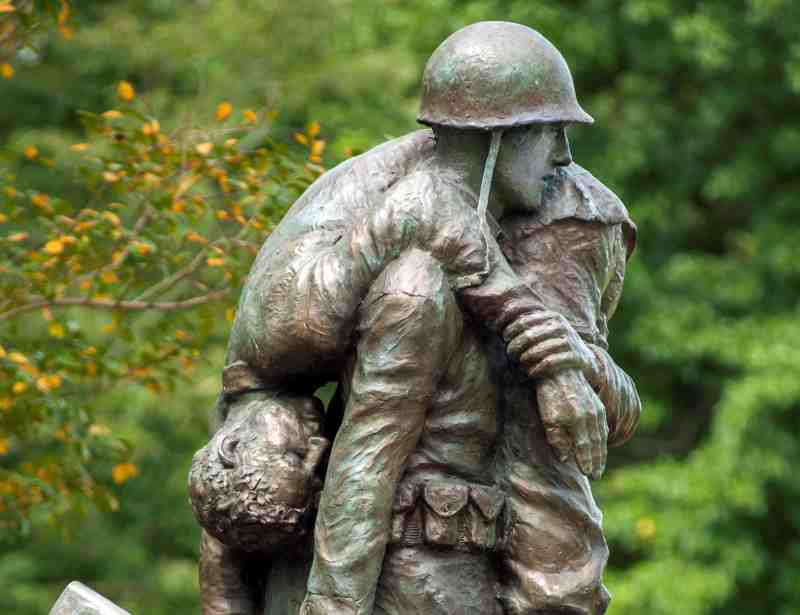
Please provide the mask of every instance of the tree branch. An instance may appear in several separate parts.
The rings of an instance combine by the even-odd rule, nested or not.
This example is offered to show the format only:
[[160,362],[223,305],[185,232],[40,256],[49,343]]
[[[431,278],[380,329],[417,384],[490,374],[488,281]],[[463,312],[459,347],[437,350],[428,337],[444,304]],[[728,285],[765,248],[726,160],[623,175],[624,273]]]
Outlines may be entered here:
[[229,289],[225,288],[181,301],[165,302],[153,302],[133,300],[129,301],[121,301],[75,297],[68,297],[57,299],[39,301],[22,305],[0,314],[0,321],[10,319],[20,314],[46,307],[51,308],[82,307],[93,309],[105,309],[131,311],[144,310],[169,311],[176,311],[194,307],[222,299],[228,294]]

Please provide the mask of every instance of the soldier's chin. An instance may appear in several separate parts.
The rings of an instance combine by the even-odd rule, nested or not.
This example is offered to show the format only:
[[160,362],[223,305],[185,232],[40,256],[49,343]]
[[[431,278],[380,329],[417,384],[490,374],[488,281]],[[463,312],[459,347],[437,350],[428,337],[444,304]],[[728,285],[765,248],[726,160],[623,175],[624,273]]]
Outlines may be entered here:
[[297,508],[271,502],[261,494],[249,491],[234,509],[226,527],[213,528],[220,532],[210,531],[213,535],[227,545],[249,552],[268,553],[299,542],[311,530],[313,519],[313,511],[311,499],[303,507]]

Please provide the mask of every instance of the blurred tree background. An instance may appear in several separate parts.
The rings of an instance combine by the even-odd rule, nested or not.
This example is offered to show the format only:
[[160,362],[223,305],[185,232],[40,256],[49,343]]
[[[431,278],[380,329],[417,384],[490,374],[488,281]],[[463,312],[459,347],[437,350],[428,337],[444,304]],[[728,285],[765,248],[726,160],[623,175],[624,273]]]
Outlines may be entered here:
[[[70,308],[33,311],[0,321],[0,496],[17,503],[21,494],[34,500],[0,531],[0,609],[18,614],[46,613],[67,581],[80,578],[134,613],[196,612],[196,533],[184,488],[191,455],[205,440],[237,286],[252,254],[231,239],[257,244],[296,194],[316,175],[325,139],[328,165],[413,129],[424,60],[455,29],[482,18],[518,21],[536,28],[557,45],[572,66],[580,99],[598,123],[571,132],[574,156],[623,197],[640,228],[639,248],[630,265],[624,300],[612,326],[612,352],[638,383],[646,408],[637,438],[613,453],[608,474],[596,487],[612,552],[608,575],[613,615],[724,615],[745,612],[800,613],[800,444],[795,436],[800,426],[800,202],[800,5],[793,0],[389,0],[377,2],[286,0],[119,0],[72,3],[69,15],[54,1],[52,24],[28,22],[18,46],[0,64],[0,170],[6,190],[0,197],[0,302],[13,308],[35,296],[59,297],[58,283],[79,285],[85,272],[70,269],[83,261],[98,268],[100,302],[138,296],[184,269],[182,256],[201,259],[184,286],[153,291],[171,303],[225,288],[220,301],[176,311]],[[90,221],[92,208],[101,223],[87,248],[60,215],[78,224]],[[33,470],[56,462],[66,468],[65,495]],[[136,251],[114,279],[101,273],[115,259],[115,241]],[[137,211],[150,205],[159,228],[136,229]],[[181,185],[188,168],[197,184]]]

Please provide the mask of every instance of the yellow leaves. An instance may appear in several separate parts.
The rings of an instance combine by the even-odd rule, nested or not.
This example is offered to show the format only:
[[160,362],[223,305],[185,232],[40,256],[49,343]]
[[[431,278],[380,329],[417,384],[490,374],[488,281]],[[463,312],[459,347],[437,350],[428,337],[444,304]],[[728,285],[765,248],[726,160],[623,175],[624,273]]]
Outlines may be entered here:
[[103,424],[98,424],[96,423],[89,426],[88,431],[90,435],[95,436],[108,436],[112,434],[111,429],[107,426]]
[[308,146],[309,142],[308,138],[305,134],[301,133],[298,132],[293,135],[295,141],[300,144],[306,146]]
[[37,147],[33,145],[28,145],[24,151],[24,155],[27,159],[31,160],[35,160],[39,155],[39,151]]
[[12,199],[16,198],[18,193],[16,189],[13,187],[9,186],[4,188],[4,192],[8,197]]
[[111,109],[101,114],[104,118],[109,119],[118,119],[122,117],[123,117],[123,115],[120,111]]
[[101,217],[111,223],[114,227],[118,227],[121,225],[121,221],[118,215],[114,213],[109,211],[103,212]]
[[10,235],[6,238],[9,242],[20,242],[26,240],[28,237],[28,233],[21,232]]
[[9,2],[0,2],[0,13],[8,13],[15,12],[16,8],[14,7],[13,3]]
[[49,375],[45,374],[36,379],[36,387],[43,393],[48,393],[51,391],[60,387],[62,383],[61,377],[57,374]]
[[325,142],[321,139],[317,139],[311,145],[311,156],[322,156],[322,154],[325,150]]
[[192,231],[186,234],[186,240],[191,242],[200,243],[206,244],[208,240],[194,231]]
[[195,145],[195,149],[200,155],[204,156],[208,156],[213,150],[213,144],[209,142],[206,142]]
[[312,145],[311,150],[311,154],[314,156],[321,156],[324,151],[326,145],[326,141],[322,140],[315,140]]
[[145,256],[153,252],[153,247],[149,244],[142,242],[135,242],[134,246],[138,254],[142,256]]
[[142,130],[143,134],[147,136],[157,135],[160,131],[160,124],[158,120],[153,119],[143,125]]
[[119,174],[111,171],[104,171],[102,174],[103,179],[108,183],[114,183],[118,182],[121,178]]
[[81,352],[86,356],[96,356],[97,352],[97,348],[94,346],[90,346]]
[[8,439],[6,438],[0,438],[0,455],[7,455],[10,450],[10,443]]
[[191,339],[191,335],[188,333],[180,329],[178,329],[175,333],[175,337],[180,341],[185,341]]
[[70,7],[67,0],[62,0],[60,9],[57,20],[58,28],[63,37],[68,40],[72,38],[74,33],[72,29],[68,26],[66,24],[69,19],[70,13]]
[[117,86],[117,94],[119,99],[125,102],[132,102],[135,98],[136,94],[133,86],[130,82],[126,81],[120,81]]
[[307,128],[307,132],[308,136],[312,138],[316,137],[319,133],[321,129],[320,123],[318,121],[314,121],[309,124]]
[[108,270],[101,272],[101,279],[103,283],[108,284],[113,284],[118,283],[119,279],[115,272]]
[[227,220],[230,218],[230,214],[226,211],[222,210],[216,212],[216,216],[218,220],[223,221]]
[[1,224],[5,223],[8,219],[6,215],[1,213],[0,214],[0,224]]
[[94,377],[97,375],[98,371],[97,364],[93,361],[86,364],[86,372],[89,377]]
[[0,63],[0,76],[5,79],[10,79],[14,77],[15,71],[13,67],[8,63]]
[[322,153],[324,152],[326,145],[326,141],[317,139],[316,139],[311,143],[310,151],[309,160],[317,164],[322,164]]
[[54,239],[56,240],[51,240],[46,243],[43,249],[44,252],[51,255],[57,255],[62,253],[64,249],[64,243],[59,239]]
[[20,395],[26,391],[28,387],[28,384],[22,381],[16,381],[12,387],[12,392],[16,395]]
[[[198,176],[191,174],[187,174],[182,177],[175,192],[174,196],[175,200],[179,198],[188,190],[199,180]],[[203,154],[200,152],[202,155],[206,155],[213,149],[213,145],[209,144],[210,146],[207,153]]]
[[13,398],[0,398],[0,410],[4,412],[8,411],[13,407],[14,403]]
[[106,325],[105,325],[100,329],[101,333],[108,334],[109,334],[115,331],[117,327],[117,323],[113,320],[112,322]]
[[647,541],[651,540],[655,537],[657,529],[655,520],[650,517],[641,517],[636,524],[636,532],[639,538]]
[[54,321],[49,324],[48,329],[49,334],[53,337],[59,339],[63,339],[65,336],[65,329],[63,325],[58,322]]
[[182,213],[185,211],[186,205],[184,201],[179,200],[175,200],[171,206],[171,211],[175,213]]
[[7,352],[3,346],[1,344],[0,346],[0,359],[5,358],[6,358],[7,354]]
[[48,206],[50,201],[50,197],[42,193],[38,193],[31,197],[31,200],[34,205],[43,209],[46,209]]
[[143,182],[146,186],[150,187],[154,187],[158,186],[161,182],[161,178],[157,175],[150,172],[146,172],[142,177]]
[[218,122],[222,122],[229,118],[232,112],[233,108],[230,102],[226,101],[222,101],[216,108],[215,117]]
[[246,123],[251,124],[255,124],[258,120],[258,116],[256,112],[250,109],[243,110],[243,115]]
[[225,317],[228,322],[233,322],[235,318],[236,314],[236,310],[234,308],[230,307],[226,309],[225,313]]
[[147,367],[132,367],[129,372],[131,376],[138,379],[142,379],[150,377],[152,373],[151,369]]
[[78,143],[70,146],[70,150],[73,151],[78,152],[82,152],[87,150],[91,147],[88,143]]
[[139,473],[138,467],[131,463],[123,463],[115,466],[112,470],[112,478],[116,484],[121,485],[138,475]]
[[28,358],[23,354],[15,351],[8,353],[8,359],[13,362],[19,365],[25,365],[29,363]]
[[225,260],[224,258],[214,257],[209,257],[206,262],[209,266],[214,267],[220,267],[224,265],[225,264]]

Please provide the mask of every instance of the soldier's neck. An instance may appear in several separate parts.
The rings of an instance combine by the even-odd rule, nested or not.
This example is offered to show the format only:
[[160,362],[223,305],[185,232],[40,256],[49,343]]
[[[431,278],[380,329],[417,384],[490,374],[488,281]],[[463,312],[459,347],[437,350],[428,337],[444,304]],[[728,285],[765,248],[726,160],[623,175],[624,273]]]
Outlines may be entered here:
[[479,195],[485,162],[488,154],[489,144],[489,134],[482,131],[472,131],[448,129],[436,129],[436,159],[439,166],[456,175],[462,183],[477,195]]

